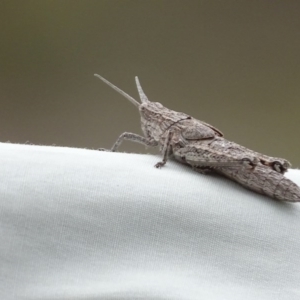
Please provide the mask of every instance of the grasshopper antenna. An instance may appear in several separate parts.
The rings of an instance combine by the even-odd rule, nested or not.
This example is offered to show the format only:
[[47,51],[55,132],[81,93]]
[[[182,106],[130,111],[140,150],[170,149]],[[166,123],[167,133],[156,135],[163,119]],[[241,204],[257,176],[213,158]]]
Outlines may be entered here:
[[108,85],[122,95],[126,98],[133,104],[137,107],[141,106],[140,105],[140,103],[132,97],[117,87],[101,76],[97,74],[95,74],[93,75],[97,77]]
[[139,81],[138,77],[136,75],[135,79],[137,87],[138,92],[142,103],[149,102],[150,102],[144,92]]

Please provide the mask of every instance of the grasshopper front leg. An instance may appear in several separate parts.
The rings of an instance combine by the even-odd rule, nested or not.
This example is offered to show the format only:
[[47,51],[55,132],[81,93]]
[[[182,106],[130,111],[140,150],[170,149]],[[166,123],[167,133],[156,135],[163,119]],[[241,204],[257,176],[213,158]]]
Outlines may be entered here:
[[130,141],[139,143],[144,145],[147,146],[155,147],[158,146],[158,142],[152,139],[146,138],[137,134],[128,132],[124,132],[124,133],[120,135],[116,142],[114,143],[113,147],[109,150],[101,148],[98,150],[104,151],[108,151],[115,152],[120,146],[123,141],[124,140],[128,140]]
[[[104,151],[116,152],[117,150],[120,146],[123,141],[123,140],[127,140],[145,145],[145,146],[149,146],[154,147],[158,146],[158,142],[152,139],[146,138],[137,134],[128,132],[124,132],[124,133],[120,135],[116,142],[114,144],[111,149],[107,149],[101,148],[97,150]],[[163,147],[162,154],[163,152],[163,160],[159,162],[154,166],[157,168],[161,168],[166,162],[168,158],[171,148],[172,131],[169,131]]]

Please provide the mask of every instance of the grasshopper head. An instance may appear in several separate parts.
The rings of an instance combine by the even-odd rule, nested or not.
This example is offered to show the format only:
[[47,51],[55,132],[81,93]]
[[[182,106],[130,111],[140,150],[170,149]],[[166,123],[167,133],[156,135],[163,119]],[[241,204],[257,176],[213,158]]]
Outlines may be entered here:
[[155,121],[164,109],[166,109],[161,103],[157,102],[153,102],[149,101],[149,100],[145,94],[140,84],[138,77],[136,75],[135,79],[137,87],[138,92],[141,100],[141,104],[139,105],[139,109],[141,116],[142,120],[149,121]]
[[138,107],[141,117],[141,126],[144,133],[146,137],[151,139],[158,140],[158,136],[162,133],[160,124],[164,121],[163,116],[163,112],[170,111],[161,104],[157,102],[153,102],[149,101],[142,88],[139,81],[138,77],[135,77],[138,92],[140,97],[141,103],[136,100],[132,97],[117,87],[101,76],[97,74],[94,75],[97,77],[126,98],[134,105]]

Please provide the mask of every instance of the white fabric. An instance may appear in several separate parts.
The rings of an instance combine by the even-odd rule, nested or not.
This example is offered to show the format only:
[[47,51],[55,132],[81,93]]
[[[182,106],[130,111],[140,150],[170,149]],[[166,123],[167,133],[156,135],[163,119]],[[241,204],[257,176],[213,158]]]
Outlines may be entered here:
[[[169,162],[160,170],[153,167],[160,156],[102,152],[83,149],[6,144],[0,144],[0,299],[94,299],[214,299],[270,299],[291,300],[300,298],[300,204],[283,203],[254,193],[222,177],[199,174],[176,162]],[[300,185],[300,171],[290,170],[286,175]]]

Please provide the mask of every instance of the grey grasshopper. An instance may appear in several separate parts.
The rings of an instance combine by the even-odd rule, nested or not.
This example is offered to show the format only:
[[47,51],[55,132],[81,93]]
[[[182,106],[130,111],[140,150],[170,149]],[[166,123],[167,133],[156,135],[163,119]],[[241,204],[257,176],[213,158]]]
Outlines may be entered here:
[[251,150],[233,142],[224,139],[222,132],[213,126],[184,113],[171,110],[163,106],[161,103],[149,101],[143,90],[137,77],[135,78],[138,92],[140,97],[141,103],[136,100],[98,74],[94,75],[100,79],[129,100],[134,105],[139,109],[141,120],[141,126],[144,136],[128,132],[121,134],[111,149],[112,152],[116,151],[124,139],[143,144],[147,146],[159,147],[163,159],[154,166],[160,168],[165,164],[170,156],[183,163],[189,165],[196,171],[200,173],[205,173],[211,171],[217,172],[237,182],[247,188],[257,192],[283,201],[296,202],[300,202],[300,188],[294,183],[285,177],[283,175],[291,165],[287,160],[280,158],[270,157]]

